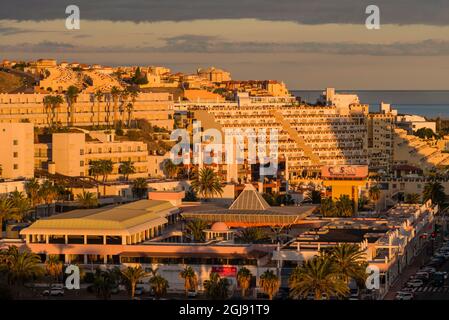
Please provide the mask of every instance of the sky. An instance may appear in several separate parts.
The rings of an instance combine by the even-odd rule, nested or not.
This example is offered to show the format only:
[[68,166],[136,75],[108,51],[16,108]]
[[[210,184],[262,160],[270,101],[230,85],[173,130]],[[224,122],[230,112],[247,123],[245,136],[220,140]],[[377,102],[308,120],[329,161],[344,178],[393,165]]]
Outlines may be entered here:
[[[175,71],[194,73],[198,67],[215,66],[230,71],[233,79],[273,79],[284,81],[290,89],[306,90],[333,87],[338,89],[403,90],[449,89],[449,0],[314,0],[219,0],[40,0],[2,1],[0,13],[0,59],[25,59],[54,58],[61,60],[110,65],[164,65]],[[65,28],[66,6],[74,4],[80,8],[80,30],[69,30]],[[369,30],[365,25],[367,5],[377,5],[380,10],[380,30]]]

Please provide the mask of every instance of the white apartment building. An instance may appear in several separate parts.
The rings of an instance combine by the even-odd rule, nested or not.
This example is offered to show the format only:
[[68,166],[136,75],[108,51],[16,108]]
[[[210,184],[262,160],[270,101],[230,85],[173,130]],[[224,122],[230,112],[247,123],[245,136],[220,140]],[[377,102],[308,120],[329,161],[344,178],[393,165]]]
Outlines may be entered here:
[[34,176],[34,147],[33,149],[34,138],[33,125],[30,123],[0,123],[0,178],[9,179],[26,178],[30,178]]

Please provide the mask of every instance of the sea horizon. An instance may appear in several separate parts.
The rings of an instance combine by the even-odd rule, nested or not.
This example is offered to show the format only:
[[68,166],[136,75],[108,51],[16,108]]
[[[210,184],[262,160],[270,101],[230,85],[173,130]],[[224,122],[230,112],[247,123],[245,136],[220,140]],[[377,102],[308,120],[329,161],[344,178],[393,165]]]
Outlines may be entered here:
[[[377,111],[381,102],[388,103],[401,114],[414,114],[423,116],[427,118],[449,118],[449,90],[365,90],[343,89],[337,89],[336,93],[353,93],[359,96],[361,103],[368,104],[371,112]],[[303,99],[304,101],[314,103],[324,90],[291,90],[292,94]]]

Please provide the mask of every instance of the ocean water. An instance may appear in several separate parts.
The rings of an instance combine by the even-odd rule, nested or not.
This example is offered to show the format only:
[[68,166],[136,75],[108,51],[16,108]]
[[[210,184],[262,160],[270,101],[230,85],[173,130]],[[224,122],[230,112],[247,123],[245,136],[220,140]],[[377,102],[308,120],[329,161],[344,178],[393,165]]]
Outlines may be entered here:
[[[370,111],[377,111],[381,102],[390,103],[393,108],[397,109],[399,114],[416,114],[424,116],[428,118],[434,118],[438,117],[442,118],[449,119],[449,90],[433,91],[411,91],[393,90],[389,91],[371,90],[335,90],[339,93],[352,93],[358,95],[361,102],[370,105]],[[322,90],[295,90],[291,93],[301,98],[305,101],[313,104],[322,93]]]

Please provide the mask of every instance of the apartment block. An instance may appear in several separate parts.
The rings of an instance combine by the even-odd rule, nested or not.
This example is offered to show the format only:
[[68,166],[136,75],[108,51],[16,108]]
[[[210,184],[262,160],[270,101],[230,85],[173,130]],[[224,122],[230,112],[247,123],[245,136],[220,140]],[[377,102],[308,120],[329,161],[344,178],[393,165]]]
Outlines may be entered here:
[[49,171],[53,170],[57,173],[69,176],[89,176],[90,162],[98,160],[111,160],[113,163],[113,172],[107,177],[110,181],[124,178],[119,172],[119,165],[126,161],[131,161],[135,168],[136,172],[128,176],[131,180],[139,177],[148,178],[148,153],[146,143],[135,141],[115,141],[114,134],[110,134],[91,132],[87,133],[77,132],[70,133],[57,133],[53,134],[51,146],[43,147],[42,145],[35,149],[44,152],[50,148],[52,157],[48,159],[48,163],[53,164],[49,167]]
[[33,125],[30,123],[0,123],[0,178],[10,179],[25,178],[30,178],[34,176],[34,157],[33,138],[34,140]]
[[[63,125],[80,126],[105,125],[112,125],[114,117],[126,123],[135,119],[147,119],[151,124],[168,129],[173,129],[173,103],[171,94],[167,93],[139,93],[138,97],[133,100],[131,98],[114,101],[111,95],[106,92],[101,99],[96,99],[94,93],[87,94],[83,93],[78,95],[76,101],[71,108],[67,101],[66,97],[62,94],[64,101],[61,105],[57,106],[55,112],[55,122]],[[49,125],[51,114],[51,108],[47,108],[43,103],[44,99],[47,94],[0,94],[0,123],[7,123],[27,121],[39,127],[44,127]],[[73,122],[71,123],[71,114],[73,114]],[[132,105],[131,109],[128,104]]]

